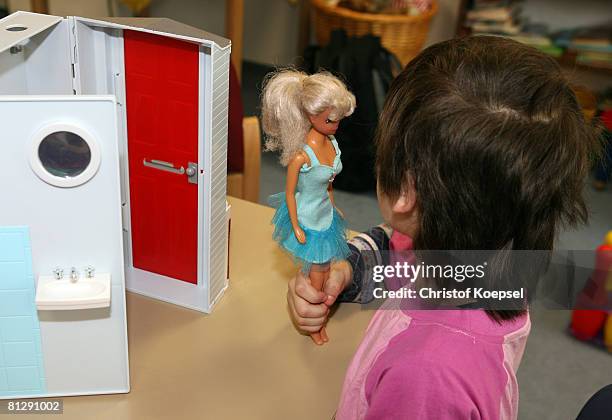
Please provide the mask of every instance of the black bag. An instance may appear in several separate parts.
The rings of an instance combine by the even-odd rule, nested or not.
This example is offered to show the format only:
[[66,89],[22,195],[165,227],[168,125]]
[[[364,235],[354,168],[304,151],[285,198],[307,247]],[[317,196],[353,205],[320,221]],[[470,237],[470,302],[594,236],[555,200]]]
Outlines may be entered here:
[[353,115],[341,121],[337,133],[342,153],[343,170],[334,181],[334,187],[349,191],[367,191],[375,188],[374,160],[374,148],[373,141],[379,114],[382,108],[385,96],[394,77],[402,69],[399,60],[391,53],[382,47],[379,37],[371,35],[349,38],[344,30],[336,30],[331,33],[330,43],[325,47],[309,46],[304,53],[304,71],[312,73],[322,70],[327,70],[344,80],[357,99],[357,106]]

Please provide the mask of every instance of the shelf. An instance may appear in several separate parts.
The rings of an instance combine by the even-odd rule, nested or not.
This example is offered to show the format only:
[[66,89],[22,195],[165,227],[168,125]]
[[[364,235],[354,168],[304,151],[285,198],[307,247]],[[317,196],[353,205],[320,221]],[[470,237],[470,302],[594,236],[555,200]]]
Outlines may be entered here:
[[603,73],[612,74],[612,68],[590,64],[582,63],[576,61],[577,53],[575,52],[565,51],[563,55],[557,59],[562,67],[571,67],[582,70],[602,72]]

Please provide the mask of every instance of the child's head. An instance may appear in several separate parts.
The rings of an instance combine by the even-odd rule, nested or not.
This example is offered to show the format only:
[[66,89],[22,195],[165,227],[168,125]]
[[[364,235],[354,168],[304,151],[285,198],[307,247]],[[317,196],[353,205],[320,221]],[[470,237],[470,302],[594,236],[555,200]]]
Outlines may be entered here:
[[560,223],[574,224],[587,221],[587,214],[582,189],[597,142],[595,132],[585,121],[570,86],[555,60],[534,49],[504,38],[479,36],[455,39],[429,47],[411,62],[392,84],[380,120],[377,136],[377,169],[381,207],[386,218],[398,230],[414,235],[416,249],[551,249]]
[[262,96],[262,117],[263,129],[267,136],[266,146],[268,150],[281,150],[281,163],[286,165],[296,153],[302,149],[306,136],[313,125],[323,129],[327,120],[329,125],[337,126],[337,122],[341,119],[352,114],[355,107],[355,96],[348,91],[344,83],[330,73],[322,72],[310,75],[294,70],[289,69],[271,73],[268,77],[264,85]]

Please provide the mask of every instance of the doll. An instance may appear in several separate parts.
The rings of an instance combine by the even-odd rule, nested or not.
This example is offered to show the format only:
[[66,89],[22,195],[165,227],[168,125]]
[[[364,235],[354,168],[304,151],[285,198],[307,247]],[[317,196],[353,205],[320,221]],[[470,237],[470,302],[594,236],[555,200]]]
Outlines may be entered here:
[[[320,291],[329,276],[330,261],[347,258],[349,253],[345,233],[346,225],[341,212],[335,207],[332,185],[335,176],[342,170],[341,153],[334,135],[341,119],[352,114],[355,107],[355,97],[338,78],[325,71],[311,75],[293,70],[281,70],[268,76],[262,95],[262,115],[263,129],[267,136],[266,145],[267,150],[279,150],[281,164],[287,167],[286,191],[271,196],[269,202],[277,209],[272,221],[275,227],[273,237],[285,251],[289,253],[308,275],[313,286]],[[311,334],[313,341],[319,345],[329,340],[324,327],[319,332]]]

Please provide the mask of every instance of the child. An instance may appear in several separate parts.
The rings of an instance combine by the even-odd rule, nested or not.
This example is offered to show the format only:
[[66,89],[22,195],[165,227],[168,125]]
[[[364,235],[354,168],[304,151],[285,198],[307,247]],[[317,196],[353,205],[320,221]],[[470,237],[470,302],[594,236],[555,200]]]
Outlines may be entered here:
[[[380,120],[377,135],[378,200],[386,225],[360,235],[348,242],[352,252],[347,261],[335,264],[322,293],[313,289],[301,274],[290,281],[288,296],[290,311],[301,331],[318,331],[325,323],[333,301],[367,302],[372,299],[373,280],[365,268],[373,264],[389,264],[383,251],[408,249],[423,250],[551,250],[559,226],[585,223],[588,214],[581,191],[590,165],[589,159],[596,151],[596,135],[585,122],[574,95],[555,60],[527,46],[499,37],[480,36],[455,39],[429,47],[411,62],[391,85]],[[377,310],[349,367],[335,419],[515,419],[518,414],[518,388],[516,374],[530,329],[529,313],[523,309],[488,309],[421,310]]]

